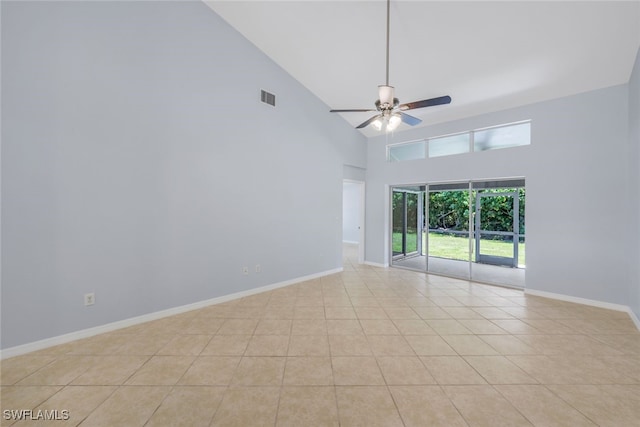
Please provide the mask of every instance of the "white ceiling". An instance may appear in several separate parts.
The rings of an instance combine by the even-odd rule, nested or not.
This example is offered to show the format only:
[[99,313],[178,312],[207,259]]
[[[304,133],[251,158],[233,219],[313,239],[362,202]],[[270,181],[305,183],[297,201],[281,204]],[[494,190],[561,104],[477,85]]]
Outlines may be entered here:
[[[448,95],[454,99],[450,105],[411,110],[410,114],[423,119],[423,125],[457,119],[628,82],[640,41],[640,1],[615,2],[611,1],[424,1],[391,0],[390,60],[390,81],[401,103]],[[385,46],[386,0],[298,1],[206,1],[211,8],[331,108],[375,108],[373,104],[377,98],[377,86],[385,83]],[[369,118],[373,113],[344,113],[342,117],[355,126]],[[363,131],[367,136],[377,133],[369,127]],[[409,127],[403,124],[399,131]]]

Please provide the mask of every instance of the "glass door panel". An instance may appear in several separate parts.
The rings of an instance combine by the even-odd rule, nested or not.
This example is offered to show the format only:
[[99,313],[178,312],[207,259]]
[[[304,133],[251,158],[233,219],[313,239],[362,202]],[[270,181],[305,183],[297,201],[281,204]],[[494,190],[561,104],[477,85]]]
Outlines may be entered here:
[[470,245],[469,240],[469,186],[467,182],[462,184],[446,184],[430,186],[428,202],[428,236],[427,240],[428,246],[428,271],[456,277],[469,278]]
[[476,196],[475,231],[475,263],[514,267],[518,267],[518,231],[519,227],[518,208],[518,193],[510,191],[491,190],[478,192]]
[[391,232],[392,260],[392,265],[425,271],[425,258],[422,254],[423,250],[423,242],[422,238],[424,219],[424,187],[418,186],[407,186],[405,187],[394,187],[391,192],[392,228]]
[[[477,281],[521,287],[525,287],[524,232],[524,210],[525,196],[524,181],[511,182],[507,181],[473,183],[477,190],[475,197],[474,238],[474,251],[472,267],[472,279]],[[509,184],[523,185],[510,187]]]

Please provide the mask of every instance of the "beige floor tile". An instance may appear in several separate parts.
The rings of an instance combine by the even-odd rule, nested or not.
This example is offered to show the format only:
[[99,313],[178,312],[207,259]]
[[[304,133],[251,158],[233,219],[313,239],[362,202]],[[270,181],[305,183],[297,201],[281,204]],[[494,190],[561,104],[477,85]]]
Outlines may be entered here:
[[61,390],[63,386],[4,386],[0,387],[1,405],[1,410],[11,410],[34,409]]
[[[36,408],[36,411],[60,411],[64,410],[68,411],[69,418],[68,422],[62,422],[59,420],[39,420],[33,423],[36,426],[43,426],[76,425],[86,418],[90,413],[107,399],[118,388],[115,386],[67,386],[54,395],[41,405]],[[21,425],[21,422],[16,425]]]
[[430,319],[432,320],[427,320],[427,324],[439,334],[443,335],[472,334],[472,332],[461,323],[457,320],[453,319]]
[[594,426],[596,425],[575,409],[546,388],[540,385],[501,385],[495,387],[501,394],[533,424],[539,426],[559,427],[570,426]]
[[519,335],[518,339],[530,346],[542,354],[552,355],[559,354],[609,355],[623,355],[623,353],[586,335]]
[[17,384],[21,385],[66,385],[88,370],[93,362],[100,359],[100,356],[78,356],[67,355],[59,357],[54,361],[30,375],[26,377]]
[[362,320],[361,318],[360,323],[365,334],[368,335],[399,335],[400,333],[391,320],[387,319],[376,319]]
[[286,356],[288,351],[289,341],[290,335],[254,335],[251,339],[244,354],[246,356]]
[[472,309],[483,317],[487,319],[493,320],[508,319],[513,319],[512,315],[507,313],[503,310],[495,307],[473,307]]
[[150,359],[132,376],[127,380],[125,384],[130,385],[173,385],[177,383],[194,361],[195,357],[191,356],[155,356]]
[[420,320],[420,318],[417,314],[412,308],[408,307],[385,307],[384,310],[389,318],[393,320],[399,319],[412,320]]
[[325,313],[326,319],[357,319],[356,313],[352,307],[336,306],[338,307],[329,306],[325,306]]
[[171,389],[170,387],[148,386],[124,386],[119,388],[87,417],[82,424],[82,426],[96,427],[101,426],[109,427],[116,426],[143,426],[160,405]]
[[313,296],[307,296],[297,297],[295,307],[324,307],[324,302],[323,298],[321,294]]
[[30,375],[45,366],[55,361],[56,357],[52,355],[33,356],[33,355],[28,354],[22,356],[5,359],[0,362],[0,368],[1,372],[0,377],[0,385],[10,385],[15,383]]
[[504,356],[464,356],[464,359],[490,384],[537,384],[538,382]]
[[420,307],[413,307],[414,311],[423,319],[428,320],[451,319],[451,316],[442,309],[436,306],[422,306]]
[[[362,307],[380,307],[378,299],[373,296],[351,296],[350,300],[352,305],[355,309]],[[367,291],[371,295],[372,295],[368,289]]]
[[49,348],[1,361],[2,389],[2,407],[58,409],[67,405],[80,418],[88,416],[87,425],[142,425],[153,415],[149,425],[210,425],[246,425],[367,425],[400,423],[398,410],[405,425],[566,425],[631,425],[640,418],[640,334],[626,313],[531,296],[519,291],[415,272],[358,265],[356,251],[344,261],[344,272]]
[[331,360],[329,357],[288,357],[286,363],[283,384],[291,386],[295,385],[302,386],[312,386],[333,385],[333,374]]
[[476,385],[474,386],[445,386],[444,391],[470,426],[487,427],[500,427],[533,426],[518,410],[499,394],[492,386],[486,386]]
[[371,349],[376,356],[414,356],[415,353],[404,337],[400,335],[369,335],[367,338]]
[[122,384],[145,363],[149,360],[150,356],[99,356],[86,371],[74,380],[71,384],[76,385],[118,385]]
[[283,427],[316,426],[320,427],[339,426],[336,400],[336,396],[334,387],[283,387],[281,392],[278,410],[276,427]]
[[196,359],[179,381],[178,384],[183,385],[228,385],[230,382],[240,361],[240,356],[201,356]]
[[529,335],[542,333],[539,330],[519,319],[511,319],[492,319],[491,321],[498,326],[504,330],[512,334],[517,335],[523,335],[527,334]]
[[388,315],[384,309],[380,307],[369,307],[355,306],[354,310],[358,319],[388,319]]
[[264,312],[263,319],[270,319],[289,320],[293,319],[294,315],[294,306],[279,306],[275,305],[273,306],[267,306]]
[[445,296],[430,296],[430,298],[437,306],[442,307],[461,307],[464,305],[460,301],[453,297]]
[[411,297],[405,298],[405,300],[410,307],[434,307],[435,305],[429,298],[422,296],[415,296]]
[[229,388],[225,393],[221,403],[216,412],[213,419],[212,425],[221,427],[270,426],[274,425],[278,408],[279,394],[279,387],[240,387],[238,388]]
[[441,337],[460,355],[498,355],[498,352],[492,347],[475,335],[445,335]]
[[417,385],[436,384],[435,380],[428,371],[418,357],[392,356],[388,357],[376,357],[377,361],[386,383],[389,385]]
[[291,332],[292,320],[284,319],[263,319],[259,321],[259,322],[254,332],[254,335],[289,335]]
[[344,427],[355,426],[367,426],[371,427],[378,426],[385,427],[402,426],[403,424],[392,398],[387,388],[385,387],[368,386],[364,387],[342,387],[336,387],[336,392],[340,425]]
[[332,357],[333,377],[336,385],[384,385],[385,381],[381,373],[376,360],[374,357]]
[[404,337],[417,355],[431,356],[436,355],[456,355],[456,353],[440,336],[434,335],[411,335]]
[[188,427],[204,425],[209,425],[219,405],[226,390],[226,387],[174,387],[144,427],[176,427],[181,426]]
[[165,334],[157,334],[149,335],[144,334],[140,335],[131,335],[128,341],[119,347],[113,354],[130,355],[154,355],[172,339],[175,335]]
[[292,335],[327,335],[327,325],[325,319],[294,319],[292,329]]
[[[345,291],[345,294],[337,293],[339,294],[334,293],[329,296],[325,293],[324,298],[323,296],[325,309],[329,307],[345,307],[352,308],[352,303]],[[342,296],[335,296],[340,295]]]
[[294,307],[294,319],[325,319],[324,307]]
[[483,316],[473,309],[466,307],[443,307],[443,310],[446,312],[454,319],[460,320],[461,319],[484,319]]
[[332,356],[368,356],[373,354],[368,339],[363,335],[330,335],[329,338],[330,351]]
[[605,335],[601,334],[591,335],[591,337],[617,350],[629,355],[640,355],[640,333],[635,333],[633,334]]
[[390,386],[390,391],[397,406],[405,426],[410,427],[421,427],[425,426],[436,427],[464,427],[468,425],[456,408],[440,388],[435,386]]
[[105,333],[74,342],[72,349],[67,353],[70,354],[99,355],[111,354],[117,351],[121,345],[125,344],[128,340],[130,338],[122,334],[114,333]]
[[215,335],[209,342],[200,354],[201,356],[208,355],[230,356],[233,355],[243,355],[253,335]]
[[473,333],[476,334],[490,335],[495,334],[507,334],[508,332],[501,328],[497,325],[489,320],[483,319],[460,319],[459,322]]
[[226,319],[217,332],[218,335],[252,335],[258,323],[257,319],[241,319]]
[[149,334],[153,335],[160,334],[179,334],[186,329],[191,321],[193,320],[194,316],[189,314],[182,314],[180,315],[168,317],[150,322],[148,322],[146,327],[143,331],[144,334]]
[[202,317],[197,317],[192,320],[185,329],[183,333],[187,334],[206,335],[215,335],[225,320],[217,318]]
[[400,297],[378,297],[377,299],[381,307],[385,308],[408,307],[408,305],[404,299]]
[[598,360],[598,364],[602,363],[607,369],[607,376],[611,379],[616,379],[616,381],[609,381],[609,383],[616,382],[621,384],[630,383],[640,384],[640,364],[638,355],[626,355],[624,356],[600,356],[594,359]]
[[158,351],[157,355],[191,355],[195,356],[199,355],[213,337],[210,335],[177,335],[162,348]]
[[529,355],[538,354],[538,351],[524,343],[515,336],[511,335],[480,335],[478,337],[495,349],[500,355]]
[[326,320],[327,330],[328,335],[360,335],[364,334],[361,326],[359,320],[349,319],[341,319],[337,320]]
[[514,355],[506,357],[532,377],[542,384],[585,384],[584,371],[581,367],[569,365],[557,359],[552,359],[551,357],[542,355]]
[[323,335],[292,335],[290,338],[287,356],[330,356],[328,337]]
[[417,320],[405,319],[393,319],[393,323],[398,329],[402,335],[436,335],[436,333],[425,321],[421,319]]
[[640,418],[640,385],[550,385],[549,389],[558,396],[597,424],[603,426],[635,426]]
[[286,359],[285,357],[243,357],[240,362],[232,379],[231,385],[239,385],[246,386],[250,385],[271,386],[280,386],[282,382]]
[[434,377],[439,384],[446,385],[467,385],[486,384],[485,379],[460,356],[424,356],[420,358],[429,371]]

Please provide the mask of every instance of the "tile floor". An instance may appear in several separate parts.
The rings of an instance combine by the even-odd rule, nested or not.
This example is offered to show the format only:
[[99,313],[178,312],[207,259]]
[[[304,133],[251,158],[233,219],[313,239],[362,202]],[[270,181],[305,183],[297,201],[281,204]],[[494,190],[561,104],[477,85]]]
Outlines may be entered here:
[[[640,426],[640,335],[627,314],[525,295],[519,291],[401,270],[359,266],[351,249],[345,252],[345,272],[1,361],[1,391],[2,425],[163,426],[484,426]],[[20,422],[5,419],[5,410],[68,410],[69,420]]]

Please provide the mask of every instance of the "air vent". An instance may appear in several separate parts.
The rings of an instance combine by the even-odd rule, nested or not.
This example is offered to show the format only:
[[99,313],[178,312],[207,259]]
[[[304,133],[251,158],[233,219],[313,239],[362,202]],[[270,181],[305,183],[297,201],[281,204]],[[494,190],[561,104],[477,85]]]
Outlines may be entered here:
[[275,95],[271,93],[261,90],[261,101],[270,105],[275,106]]

